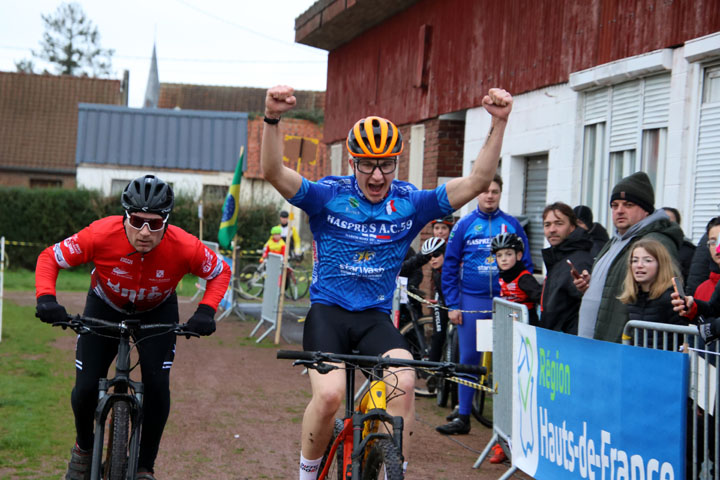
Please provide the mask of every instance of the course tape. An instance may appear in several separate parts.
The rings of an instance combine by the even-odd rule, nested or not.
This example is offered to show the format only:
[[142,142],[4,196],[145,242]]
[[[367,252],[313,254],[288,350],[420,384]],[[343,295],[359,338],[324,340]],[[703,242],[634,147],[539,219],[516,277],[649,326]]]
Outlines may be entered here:
[[33,242],[15,241],[5,240],[5,245],[22,246],[43,247],[47,246],[46,245],[41,243]]
[[[487,392],[491,394],[497,394],[497,383],[495,389],[482,385],[476,382],[474,382],[455,376],[450,377],[445,377],[444,380],[451,381],[477,390],[481,390]],[[424,371],[432,375],[434,373],[431,369],[427,369],[420,367],[419,369]]]
[[[451,310],[455,310],[457,309],[451,309],[445,306],[429,301],[424,298],[409,291],[405,287],[401,287],[407,294],[410,297],[432,308],[438,308],[450,311]],[[464,313],[493,313],[493,310],[461,310],[456,310]]]

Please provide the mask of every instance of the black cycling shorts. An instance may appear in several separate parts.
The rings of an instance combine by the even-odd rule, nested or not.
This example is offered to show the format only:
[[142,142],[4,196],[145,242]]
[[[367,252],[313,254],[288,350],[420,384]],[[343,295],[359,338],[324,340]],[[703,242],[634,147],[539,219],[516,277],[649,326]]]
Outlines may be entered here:
[[303,350],[308,351],[321,351],[342,354],[352,354],[357,351],[361,355],[368,355],[373,356],[383,354],[393,349],[400,348],[408,350],[409,346],[404,338],[393,324],[388,314],[380,310],[350,311],[336,305],[332,306],[318,303],[313,303],[304,321],[303,342]]

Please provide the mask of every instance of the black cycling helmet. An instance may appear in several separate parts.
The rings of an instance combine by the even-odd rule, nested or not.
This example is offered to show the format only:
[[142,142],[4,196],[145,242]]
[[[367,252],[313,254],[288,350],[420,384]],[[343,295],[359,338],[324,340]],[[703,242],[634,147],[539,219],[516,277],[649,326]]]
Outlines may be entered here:
[[438,237],[430,237],[423,242],[421,249],[421,253],[424,255],[429,255],[437,251],[440,251],[440,253],[444,253],[445,249],[445,239]]
[[524,243],[516,234],[512,233],[502,233],[497,235],[492,239],[491,246],[491,250],[494,255],[498,251],[504,249],[512,249],[518,252],[524,252]]
[[349,152],[353,157],[374,158],[382,158],[395,157],[401,154],[403,150],[403,141],[402,136],[398,128],[390,121],[384,118],[376,116],[371,116],[362,119],[357,122],[349,132],[346,143]]
[[137,212],[152,213],[167,217],[172,210],[174,205],[174,195],[171,187],[161,179],[152,175],[144,175],[146,176],[136,178],[127,185],[121,195],[121,202],[124,209],[128,212]]

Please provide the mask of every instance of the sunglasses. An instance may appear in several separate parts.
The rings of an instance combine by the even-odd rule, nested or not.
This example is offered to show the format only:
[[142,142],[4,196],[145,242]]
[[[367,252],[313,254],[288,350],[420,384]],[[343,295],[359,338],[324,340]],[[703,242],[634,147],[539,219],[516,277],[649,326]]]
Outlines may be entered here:
[[443,251],[436,251],[431,254],[432,258],[437,258],[445,254],[444,253]]
[[130,226],[137,230],[142,230],[146,224],[151,232],[156,232],[162,230],[167,222],[168,217],[162,218],[157,218],[147,219],[134,214],[130,214],[126,211],[126,215],[128,219]]

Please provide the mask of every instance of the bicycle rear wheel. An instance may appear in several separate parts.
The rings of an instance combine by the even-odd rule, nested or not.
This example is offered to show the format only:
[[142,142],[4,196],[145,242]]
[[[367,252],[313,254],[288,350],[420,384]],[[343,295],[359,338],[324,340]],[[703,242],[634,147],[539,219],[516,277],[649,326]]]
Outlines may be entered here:
[[332,447],[336,439],[344,427],[343,421],[339,419],[335,419],[333,433],[327,448],[319,466],[318,479],[329,460],[330,464],[327,474],[324,478],[326,480],[345,480],[343,473],[343,466],[344,446],[342,443],[338,445],[335,454],[332,458],[328,458]]
[[[434,331],[434,319],[428,315],[417,320],[418,329],[420,333],[420,338],[416,331],[412,321],[403,326],[400,331],[408,343],[414,360],[426,360],[429,347]],[[415,394],[419,396],[433,396],[436,390],[428,388],[428,382],[432,375],[424,371],[416,369]]]
[[401,480],[404,478],[403,471],[403,459],[401,454],[393,443],[388,439],[379,439],[370,444],[366,459],[361,474],[362,480]]
[[110,414],[110,426],[108,436],[108,445],[106,454],[105,469],[105,478],[109,480],[125,480],[127,476],[130,423],[130,406],[128,402],[124,401],[118,401],[113,404]]
[[[457,384],[448,380],[441,379],[438,385],[437,392],[437,405],[441,407],[446,407],[449,399],[451,408],[458,404],[457,388]],[[444,346],[442,359],[443,361],[457,363],[459,359],[459,349],[457,333],[457,329],[453,327]]]
[[239,286],[239,291],[240,295],[248,299],[256,299],[262,295],[264,288],[264,275],[258,271],[258,267],[254,265],[247,265],[240,271]]
[[311,281],[311,277],[310,273],[306,270],[302,268],[294,268],[294,274],[297,284],[297,297],[298,299],[302,298],[308,294]]
[[[473,398],[472,411],[473,416],[483,425],[491,429],[493,424],[492,409],[492,396],[484,390],[477,390]],[[492,357],[490,352],[484,352],[482,365],[486,367],[488,374],[480,377],[480,383],[484,386],[489,388],[492,384],[492,368],[491,359]]]

